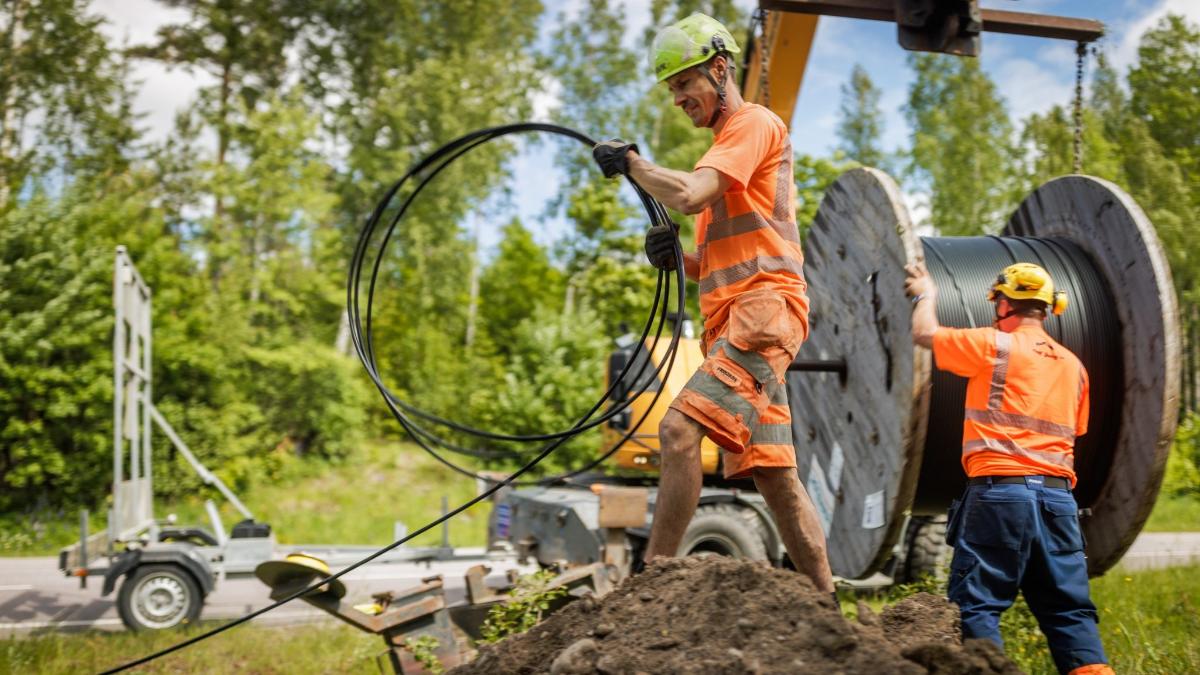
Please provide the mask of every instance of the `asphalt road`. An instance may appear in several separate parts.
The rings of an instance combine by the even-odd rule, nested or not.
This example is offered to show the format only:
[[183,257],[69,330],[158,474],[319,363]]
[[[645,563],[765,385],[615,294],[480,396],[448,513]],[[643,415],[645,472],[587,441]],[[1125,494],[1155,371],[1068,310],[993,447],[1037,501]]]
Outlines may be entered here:
[[[52,630],[124,630],[115,606],[116,591],[104,598],[100,597],[103,578],[88,578],[88,588],[80,589],[80,579],[65,577],[57,569],[57,559],[50,557],[0,558],[0,636]],[[426,563],[392,563],[367,565],[343,577],[350,598],[356,602],[367,602],[371,594],[387,590],[396,591],[420,584],[422,579],[438,574],[443,575],[448,603],[465,599],[464,575],[467,569],[480,561],[449,561]],[[201,619],[232,619],[271,604],[268,587],[256,578],[225,578],[206,599]],[[337,619],[297,599],[253,620],[257,623],[280,625]],[[499,584],[504,578],[504,572],[511,568],[528,574],[534,568],[508,563],[491,562],[492,574],[488,577],[489,583]]]
[[[115,608],[115,592],[106,598],[100,598],[101,578],[89,578],[88,589],[80,589],[78,579],[64,577],[58,572],[56,558],[0,558],[0,635],[25,634],[47,630],[124,630]],[[464,573],[479,561],[450,561],[427,563],[390,563],[365,566],[344,577],[350,599],[365,602],[372,593],[401,590],[421,583],[421,579],[437,574],[443,575],[448,602],[456,602],[465,598]],[[1142,533],[1119,565],[1126,569],[1133,570],[1200,562],[1200,533]],[[270,604],[268,587],[252,577],[226,579],[207,597],[202,619],[232,619]],[[295,601],[253,620],[258,623],[279,625],[319,621],[337,621],[331,616],[300,601]],[[510,563],[493,562],[489,582],[500,584],[507,569],[515,568],[526,574],[533,569]]]

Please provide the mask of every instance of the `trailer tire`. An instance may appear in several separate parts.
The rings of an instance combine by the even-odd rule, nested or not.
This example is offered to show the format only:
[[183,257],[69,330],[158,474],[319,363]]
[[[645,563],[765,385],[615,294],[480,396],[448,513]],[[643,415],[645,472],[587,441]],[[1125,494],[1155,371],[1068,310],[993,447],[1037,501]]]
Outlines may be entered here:
[[699,507],[685,532],[678,555],[722,555],[738,559],[757,560],[768,560],[766,545],[766,534],[759,516],[753,509],[739,507],[731,504],[710,504]]
[[909,522],[905,537],[906,541],[906,548],[899,581],[903,583],[912,583],[930,575],[937,582],[946,581],[952,549],[945,543],[947,522],[944,516],[939,518],[925,517],[913,517]]
[[171,564],[150,564],[139,566],[127,575],[120,588],[117,599],[117,609],[123,623],[132,631],[168,629],[195,622],[199,617],[203,605],[204,597],[198,584],[191,574],[179,566]]

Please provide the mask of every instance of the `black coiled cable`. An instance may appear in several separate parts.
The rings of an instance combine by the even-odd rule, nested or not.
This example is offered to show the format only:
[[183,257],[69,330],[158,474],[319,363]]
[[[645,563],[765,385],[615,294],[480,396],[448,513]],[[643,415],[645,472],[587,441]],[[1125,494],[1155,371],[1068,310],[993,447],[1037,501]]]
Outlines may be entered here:
[[[672,363],[680,335],[680,324],[675,324],[668,356],[654,368],[653,377],[643,377],[649,363],[641,361],[632,379],[641,383],[640,387],[615,400],[611,398],[635,363],[629,362],[611,382],[601,399],[568,429],[544,434],[502,434],[465,425],[422,410],[401,399],[384,381],[378,369],[372,326],[372,308],[384,252],[398,225],[424,187],[452,162],[483,143],[514,133],[547,132],[578,140],[591,148],[593,140],[577,132],[555,125],[536,123],[525,123],[481,130],[464,136],[442,147],[416,165],[395,185],[378,205],[360,234],[352,259],[347,299],[353,343],[359,356],[393,416],[419,445],[442,464],[461,474],[490,482],[495,479],[455,464],[437,451],[434,446],[456,453],[485,458],[515,457],[515,452],[468,448],[449,442],[425,428],[418,419],[487,440],[524,442],[565,440],[602,424],[623,412],[636,397],[644,393]],[[647,338],[656,313],[661,310],[651,351],[661,337],[671,285],[670,275],[660,273],[654,303],[640,338],[642,344]],[[522,485],[559,482],[589,471],[617,451],[633,434],[647,416],[662,392],[656,392],[654,400],[640,419],[612,447],[584,466],[565,473]],[[665,209],[630,179],[652,225],[670,221]],[[412,181],[415,185],[385,225],[384,215],[397,194]],[[369,261],[371,269],[365,292],[365,313],[360,305],[364,282],[363,273]],[[375,238],[380,239],[373,262],[367,260]],[[677,314],[683,314],[684,295],[677,292]],[[677,266],[676,274],[677,288],[683,288],[682,269]],[[610,399],[611,406],[593,420],[593,415]]]
[[[1109,471],[1118,430],[1123,393],[1123,372],[1119,326],[1113,312],[1114,302],[1107,284],[1098,276],[1094,263],[1078,245],[1064,239],[1005,236],[922,238],[927,267],[939,290],[937,312],[940,325],[962,328],[991,326],[995,308],[986,295],[1001,270],[1015,262],[1032,262],[1046,268],[1058,289],[1066,290],[1070,304],[1062,315],[1048,317],[1044,325],[1048,334],[1078,356],[1089,374],[1091,389],[1088,432],[1075,445],[1076,496],[1081,507],[1093,503]],[[932,377],[932,392],[925,446],[915,508],[922,511],[941,511],[962,492],[963,482],[951,477],[960,475],[946,470],[960,463],[966,380],[935,368]]]
[[[545,132],[572,138],[591,147],[595,141],[576,131],[552,124],[524,123],[484,129],[464,136],[442,147],[416,165],[389,189],[372,214],[357,243],[352,261],[347,296],[347,308],[351,318],[351,333],[356,351],[394,416],[422,447],[442,463],[459,472],[491,482],[490,487],[471,499],[389,545],[331,575],[325,576],[274,603],[206,632],[149,655],[104,671],[103,675],[120,672],[149,662],[226,631],[320,588],[445,522],[490,497],[503,487],[520,483],[516,480],[532,469],[573,436],[601,424],[626,409],[636,397],[646,392],[656,378],[645,378],[642,386],[616,402],[600,417],[591,419],[615,390],[625,379],[635,360],[630,361],[599,400],[568,429],[547,434],[525,435],[498,434],[461,425],[419,410],[396,397],[384,383],[378,371],[371,328],[372,301],[382,259],[382,251],[409,206],[427,183],[451,162],[482,143],[513,133]],[[551,441],[526,463],[502,480],[480,475],[453,464],[433,450],[425,441],[440,440],[414,422],[409,414],[467,433],[495,440],[530,441]],[[370,241],[395,195],[411,180],[420,175],[420,181],[389,222],[373,265],[366,297],[365,317],[359,302],[363,269]],[[660,270],[654,303],[642,333],[643,344],[659,314],[654,345],[661,336],[666,316],[672,275]],[[613,454],[642,423],[661,394],[660,390],[643,416],[614,447],[580,468],[546,480],[561,480],[590,470]],[[666,209],[632,180],[628,179],[638,195],[652,225],[670,222]],[[674,324],[667,356],[654,371],[666,375],[673,365],[682,331],[682,321]],[[675,247],[677,300],[677,315],[682,317],[685,306],[682,250],[677,242]],[[640,378],[647,363],[643,360],[634,378]]]

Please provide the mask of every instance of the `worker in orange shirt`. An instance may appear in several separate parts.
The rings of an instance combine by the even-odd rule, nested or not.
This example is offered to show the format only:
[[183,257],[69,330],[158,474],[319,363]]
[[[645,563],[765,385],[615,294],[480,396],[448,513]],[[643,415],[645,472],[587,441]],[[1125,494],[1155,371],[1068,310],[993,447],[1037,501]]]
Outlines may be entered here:
[[[696,13],[658,32],[652,64],[658,81],[666,83],[677,105],[698,128],[712,128],[713,144],[690,172],[663,168],[641,156],[634,145],[615,140],[596,145],[593,155],[606,176],[628,175],[665,206],[696,217],[696,252],[683,254],[686,277],[699,282],[701,311],[705,316],[705,361],[671,405],[660,425],[661,477],[645,559],[676,555],[698,502],[702,481],[700,447],[705,434],[723,449],[724,473],[729,478],[751,477],[771,509],[792,562],[823,591],[834,591],[823,530],[813,505],[798,476],[784,374],[807,335],[808,302],[796,216],[791,141],[785,124],[766,107],[744,101],[736,85],[734,55],[741,51],[729,31],[713,18]],[[653,226],[646,235],[646,256],[658,269],[675,270],[676,227],[666,224]]]
[[1098,616],[1089,596],[1086,558],[1073,489],[1077,480],[1073,467],[1075,439],[1087,431],[1089,404],[1089,376],[1077,357],[1047,334],[1042,326],[1048,313],[1061,314],[1068,304],[1064,291],[1055,291],[1051,277],[1042,267],[1021,262],[1004,268],[987,296],[995,305],[994,327],[959,329],[939,326],[935,310],[937,287],[922,264],[908,266],[906,289],[914,304],[913,331],[915,343],[932,350],[937,367],[968,379],[961,462],[969,479],[965,495],[951,505],[946,543],[954,547],[948,595],[960,607],[963,638],[987,638],[1002,646],[998,620],[1021,590],[1047,641],[1059,672],[1075,675],[1111,673],[1097,630]]

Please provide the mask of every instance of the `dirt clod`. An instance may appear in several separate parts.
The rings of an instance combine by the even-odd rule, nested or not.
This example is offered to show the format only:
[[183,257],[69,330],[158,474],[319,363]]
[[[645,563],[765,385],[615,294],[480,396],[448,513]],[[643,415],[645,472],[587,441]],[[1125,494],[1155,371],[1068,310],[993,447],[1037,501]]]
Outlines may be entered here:
[[585,638],[575,642],[562,651],[551,664],[550,671],[551,675],[591,675],[595,670],[595,664],[599,657],[599,652],[596,644],[593,640]]
[[456,675],[481,675],[485,673],[633,675],[640,672],[676,674],[858,673],[1007,675],[1019,672],[992,643],[959,645],[958,612],[947,600],[930,595],[917,595],[884,611],[880,617],[859,606],[860,624],[846,620],[827,597],[800,574],[749,562],[710,557],[657,561],[588,608],[576,601],[550,616],[536,629],[481,648],[475,661],[451,671]]

